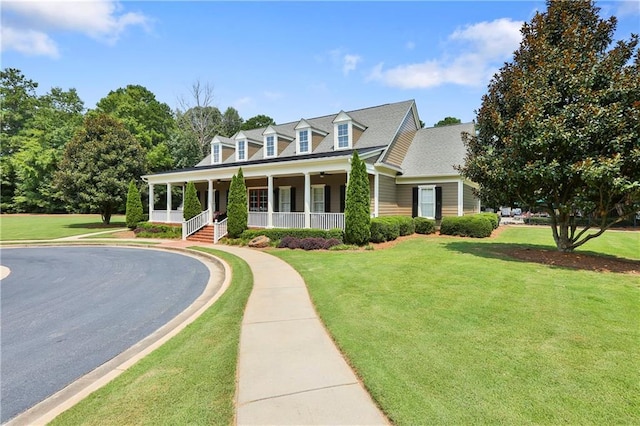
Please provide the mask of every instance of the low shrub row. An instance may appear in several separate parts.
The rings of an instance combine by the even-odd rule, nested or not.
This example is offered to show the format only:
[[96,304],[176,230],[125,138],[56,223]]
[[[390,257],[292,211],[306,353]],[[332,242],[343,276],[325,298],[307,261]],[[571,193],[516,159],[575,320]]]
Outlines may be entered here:
[[293,228],[273,228],[269,229],[254,229],[246,230],[241,234],[240,239],[249,241],[258,236],[264,235],[273,241],[277,240],[281,240],[286,237],[292,237],[300,239],[307,238],[313,238],[336,239],[343,243],[343,231],[337,228],[329,230]]
[[441,222],[440,230],[440,234],[445,235],[461,236],[466,237],[482,238],[490,236],[494,228],[491,219],[480,214],[455,217],[444,217]]
[[415,232],[419,234],[431,234],[435,232],[435,228],[436,222],[433,220],[422,217],[416,217],[413,219],[415,228]]
[[485,217],[490,220],[491,223],[494,230],[498,228],[500,223],[500,217],[497,213],[483,212],[484,213],[480,213],[476,214],[476,216]]
[[342,244],[340,240],[333,238],[328,239],[315,237],[309,238],[283,237],[277,247],[284,248],[310,250],[330,249],[332,247],[338,246]]
[[175,226],[164,224],[160,224],[145,222],[140,222],[134,230],[137,237],[144,238],[159,238],[178,239],[182,238],[182,229],[181,225]]

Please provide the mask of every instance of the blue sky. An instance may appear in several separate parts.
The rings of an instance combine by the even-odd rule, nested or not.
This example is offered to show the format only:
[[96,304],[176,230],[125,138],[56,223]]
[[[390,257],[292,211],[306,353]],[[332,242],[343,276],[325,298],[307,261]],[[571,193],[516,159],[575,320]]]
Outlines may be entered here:
[[[280,123],[409,99],[416,99],[421,119],[429,126],[448,115],[471,121],[493,74],[519,45],[521,24],[546,8],[544,1],[302,2],[173,2],[93,0],[82,2],[30,1],[2,1],[2,67],[18,68],[29,78],[39,83],[39,93],[44,94],[52,87],[75,88],[89,109],[110,91],[131,84],[143,85],[155,94],[158,100],[176,109],[179,96],[187,96],[192,82],[210,83],[214,91],[214,105],[222,109],[233,105],[244,119],[264,113]],[[602,16],[616,15],[619,19],[616,37],[627,39],[632,32],[640,33],[640,1],[598,1]]]

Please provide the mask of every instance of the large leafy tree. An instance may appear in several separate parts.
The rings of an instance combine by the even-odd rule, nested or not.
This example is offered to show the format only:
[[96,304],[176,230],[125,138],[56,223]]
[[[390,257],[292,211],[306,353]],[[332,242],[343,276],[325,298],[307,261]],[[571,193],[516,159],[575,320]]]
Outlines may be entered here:
[[[467,154],[466,163],[461,169],[464,176],[480,184],[479,194],[487,203],[498,204],[516,202],[546,211],[551,217],[553,236],[559,251],[571,251],[601,234],[611,226],[640,210],[640,57],[637,34],[611,45],[616,23],[615,16],[606,20],[599,18],[599,9],[590,1],[547,1],[547,12],[537,14],[522,30],[523,39],[511,62],[507,63],[492,80],[477,115],[477,135],[466,135]],[[585,227],[579,227],[579,219],[587,223]]]
[[228,233],[231,238],[238,238],[247,227],[248,221],[247,191],[242,170],[240,167],[237,175],[234,175],[231,181],[229,192],[229,198],[227,202],[227,227]]
[[455,117],[448,116],[434,124],[434,127],[439,127],[462,123],[460,119]]
[[85,117],[83,125],[66,146],[56,177],[56,183],[70,206],[79,211],[100,213],[105,224],[110,223],[111,215],[124,205],[128,191],[128,183],[145,172],[145,161],[144,150],[140,144],[120,120],[105,114],[91,113]]
[[241,127],[242,130],[250,130],[265,127],[276,124],[274,119],[266,115],[260,114],[246,120]]
[[159,102],[151,91],[141,85],[129,85],[111,92],[97,103],[96,111],[111,115],[121,120],[147,152],[148,171],[156,171],[171,168],[173,161],[172,157],[166,158],[169,153],[166,144],[175,128],[175,120],[171,108],[165,103]]
[[222,118],[221,127],[219,132],[222,136],[231,137],[241,129],[244,120],[240,117],[239,113],[236,109],[232,107],[228,107],[223,114]]
[[365,163],[359,157],[357,151],[354,150],[351,161],[351,170],[348,183],[345,204],[345,242],[349,244],[363,245],[368,243],[371,235],[370,230],[370,193],[369,180]]

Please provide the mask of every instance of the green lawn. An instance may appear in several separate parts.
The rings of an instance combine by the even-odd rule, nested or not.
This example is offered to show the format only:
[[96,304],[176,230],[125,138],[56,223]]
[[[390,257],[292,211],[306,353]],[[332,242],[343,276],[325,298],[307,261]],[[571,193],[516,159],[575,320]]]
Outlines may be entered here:
[[[273,250],[274,254],[293,265],[304,277],[321,318],[379,405],[394,423],[402,425],[427,424],[639,424],[640,420],[640,276],[580,271],[500,258],[493,249],[520,242],[539,245],[553,244],[549,228],[508,228],[496,239],[420,238],[408,240],[386,250],[348,252]],[[612,232],[587,244],[585,249],[638,259],[639,233]]]
[[112,216],[110,225],[103,225],[100,215],[80,215],[72,214],[50,215],[5,215],[0,215],[0,241],[43,239],[52,239],[103,231],[113,228],[122,228],[126,227],[125,220],[123,215],[116,215]]
[[233,269],[233,278],[230,286],[222,297],[200,317],[176,336],[107,385],[94,393],[55,419],[52,425],[120,425],[127,424],[150,425],[215,424],[228,425],[233,423],[236,370],[241,321],[246,303],[253,284],[253,276],[246,262],[235,256],[215,250],[201,249],[227,261]]

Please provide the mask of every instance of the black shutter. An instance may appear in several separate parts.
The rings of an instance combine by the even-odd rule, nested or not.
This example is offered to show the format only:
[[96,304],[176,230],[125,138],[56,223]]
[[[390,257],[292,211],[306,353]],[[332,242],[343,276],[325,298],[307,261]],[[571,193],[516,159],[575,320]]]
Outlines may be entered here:
[[436,202],[435,211],[435,219],[438,220],[442,219],[442,187],[435,187],[435,204]]
[[221,211],[220,200],[220,191],[215,191],[214,196],[215,208],[217,212]]
[[327,213],[331,212],[331,194],[330,187],[331,186],[327,185],[324,188],[324,199],[325,213]]
[[346,185],[340,185],[340,212],[343,213],[344,213],[345,209],[346,191]]
[[417,217],[418,215],[418,187],[413,187],[412,190],[412,217]]
[[277,186],[273,191],[273,199],[272,204],[274,213],[275,212],[279,212],[279,189]]
[[291,203],[290,210],[292,212],[296,212],[296,200],[295,187],[291,187],[290,192],[291,199],[290,202]]

